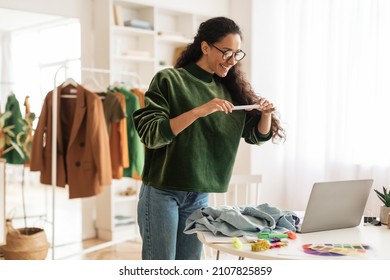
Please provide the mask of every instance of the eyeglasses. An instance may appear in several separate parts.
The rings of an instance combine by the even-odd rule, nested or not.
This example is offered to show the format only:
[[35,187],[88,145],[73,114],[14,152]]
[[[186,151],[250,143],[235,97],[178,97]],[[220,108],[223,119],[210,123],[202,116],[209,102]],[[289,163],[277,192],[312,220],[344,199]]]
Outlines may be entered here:
[[222,59],[228,61],[226,60],[230,60],[234,55],[234,59],[237,61],[240,61],[245,57],[246,53],[241,50],[234,52],[232,50],[228,50],[224,51],[220,49],[213,44],[209,43],[211,45],[221,52],[222,54]]

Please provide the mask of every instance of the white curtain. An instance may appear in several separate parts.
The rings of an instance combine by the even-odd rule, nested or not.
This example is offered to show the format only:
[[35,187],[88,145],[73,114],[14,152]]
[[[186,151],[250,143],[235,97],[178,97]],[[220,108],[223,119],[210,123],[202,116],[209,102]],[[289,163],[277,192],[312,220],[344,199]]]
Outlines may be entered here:
[[[390,0],[284,0],[268,1],[264,0],[254,4],[257,15],[254,19],[253,43],[252,50],[256,60],[253,67],[254,86],[277,104],[288,133],[287,141],[277,148],[269,145],[253,149],[252,172],[263,174],[267,192],[274,192],[277,197],[286,197],[281,203],[285,207],[292,209],[304,209],[313,182],[318,181],[374,178],[374,188],[390,187],[390,104]],[[373,191],[365,211],[379,212],[379,201]],[[259,157],[262,164],[257,163]]]

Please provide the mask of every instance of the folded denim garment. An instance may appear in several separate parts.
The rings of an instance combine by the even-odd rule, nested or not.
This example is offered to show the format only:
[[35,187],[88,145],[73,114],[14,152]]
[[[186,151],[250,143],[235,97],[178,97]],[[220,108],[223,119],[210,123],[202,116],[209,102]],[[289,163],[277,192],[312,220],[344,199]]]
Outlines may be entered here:
[[293,211],[283,211],[266,203],[255,206],[226,206],[201,208],[190,215],[186,222],[184,233],[189,234],[195,233],[198,231],[207,231],[211,232],[215,235],[234,236],[257,236],[258,233],[266,228],[268,228],[274,232],[282,233],[288,231],[296,232],[296,227],[299,223],[299,218]]

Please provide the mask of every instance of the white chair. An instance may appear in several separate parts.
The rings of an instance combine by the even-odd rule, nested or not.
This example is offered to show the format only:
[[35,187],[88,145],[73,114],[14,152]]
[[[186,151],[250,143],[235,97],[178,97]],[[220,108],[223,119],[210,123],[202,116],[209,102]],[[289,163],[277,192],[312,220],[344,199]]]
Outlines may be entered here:
[[234,205],[258,205],[260,200],[259,191],[262,180],[262,175],[255,174],[245,175],[232,175],[231,179],[229,183],[229,187],[226,193],[210,193],[209,204],[211,206]]
[[[262,181],[262,175],[256,174],[250,174],[246,175],[240,174],[238,175],[232,175],[231,179],[229,183],[229,187],[226,193],[210,193],[209,202],[209,206],[215,207],[219,206],[228,205],[235,205],[239,206],[248,205],[256,206],[260,204],[260,188]],[[212,248],[205,248],[203,252],[203,256],[205,259],[208,258],[213,257],[214,253]],[[215,253],[217,254],[216,258],[219,259],[219,250]]]

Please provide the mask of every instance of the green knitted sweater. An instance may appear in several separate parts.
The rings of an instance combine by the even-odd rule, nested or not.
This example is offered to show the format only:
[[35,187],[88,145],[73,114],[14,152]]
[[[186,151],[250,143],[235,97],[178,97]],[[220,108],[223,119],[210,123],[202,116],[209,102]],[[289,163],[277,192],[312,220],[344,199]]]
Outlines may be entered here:
[[162,70],[155,75],[145,95],[145,107],[134,112],[133,117],[136,129],[146,148],[142,179],[145,184],[161,189],[191,192],[225,192],[228,186],[241,136],[249,144],[259,144],[270,139],[272,135],[261,135],[256,127],[260,117],[251,117],[244,111],[235,111],[231,113],[217,112],[197,120],[175,137],[170,127],[170,119],[216,98],[232,101],[229,93],[221,83],[215,80],[212,75],[193,63],[183,68]]

